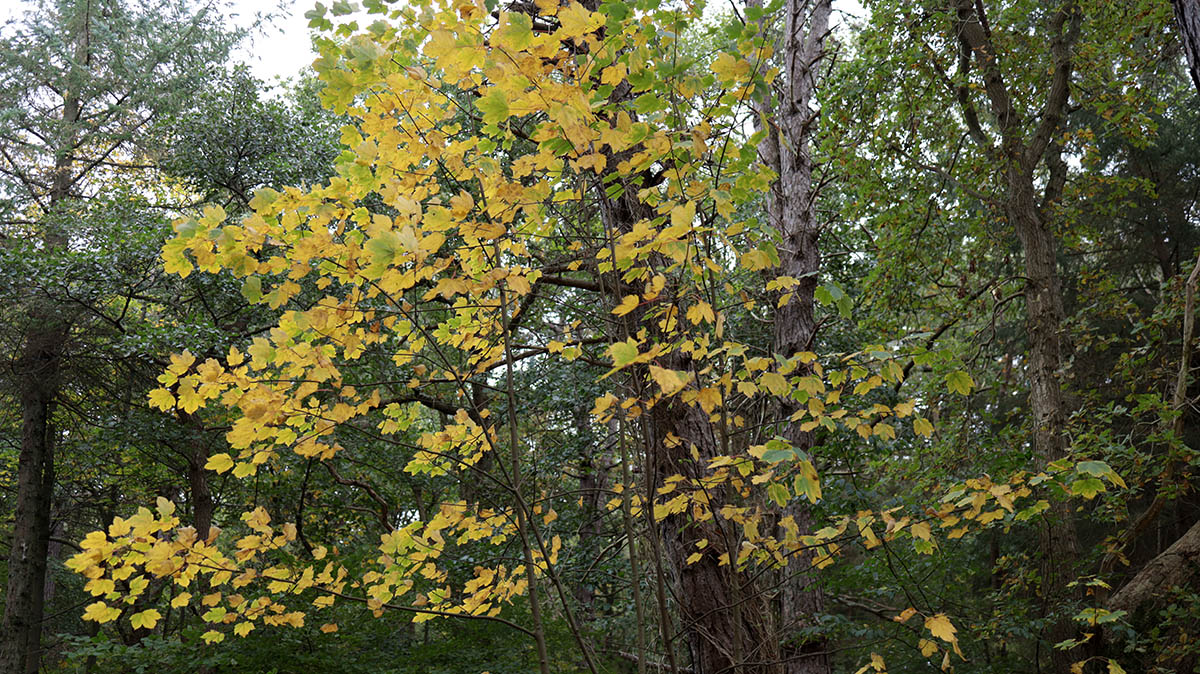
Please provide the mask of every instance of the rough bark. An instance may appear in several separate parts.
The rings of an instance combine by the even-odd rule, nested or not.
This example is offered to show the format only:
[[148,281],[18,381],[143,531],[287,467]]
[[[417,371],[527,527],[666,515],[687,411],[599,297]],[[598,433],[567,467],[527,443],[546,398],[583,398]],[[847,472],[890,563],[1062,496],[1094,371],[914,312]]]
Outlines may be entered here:
[[1200,92],[1200,0],[1172,0],[1180,37],[1187,60],[1190,76],[1198,92]]
[[[50,529],[50,512],[54,478],[54,431],[52,423],[53,410],[61,369],[61,354],[65,333],[51,322],[50,329],[34,327],[27,336],[24,352],[18,364],[22,413],[22,435],[17,477],[18,487],[8,571],[8,581],[0,647],[0,672],[36,672],[39,666],[40,638],[44,604],[44,589]],[[45,313],[35,308],[30,317],[35,320]]]
[[[1016,168],[1011,168],[1008,189],[1008,218],[1015,228],[1025,254],[1026,298],[1026,326],[1029,342],[1030,407],[1034,425],[1034,446],[1041,460],[1048,463],[1064,458],[1069,452],[1064,432],[1067,416],[1066,404],[1062,389],[1061,372],[1063,366],[1061,336],[1064,315],[1061,286],[1056,259],[1057,241],[1043,220],[1033,196],[1032,179]],[[1068,503],[1054,500],[1048,513],[1046,524],[1040,531],[1041,554],[1040,565],[1043,600],[1047,607],[1057,606],[1072,596],[1066,585],[1073,580],[1079,558],[1077,535]],[[1076,626],[1066,618],[1053,622],[1047,636],[1053,644],[1075,637]],[[1069,651],[1054,650],[1052,656],[1056,671],[1067,672],[1079,656]]]
[[1141,606],[1159,598],[1169,588],[1183,585],[1196,576],[1200,566],[1200,522],[1197,522],[1182,536],[1163,552],[1146,564],[1139,573],[1114,594],[1108,603],[1109,610],[1123,610],[1133,613]]
[[[1083,13],[1076,0],[1061,0],[1050,14],[1045,33],[1051,58],[1050,79],[1041,109],[1030,114],[1030,125],[1011,94],[984,16],[984,4],[976,0],[951,0],[955,31],[960,41],[960,74],[966,75],[974,65],[980,68],[987,104],[999,136],[999,145],[993,143],[978,117],[968,88],[958,89],[959,103],[976,144],[1003,167],[1005,216],[1020,241],[1024,258],[1026,327],[1029,341],[1028,371],[1035,452],[1044,464],[1064,458],[1068,449],[1065,428],[1068,412],[1062,389],[1062,339],[1064,312],[1057,258],[1057,240],[1045,211],[1056,199],[1066,172],[1054,140],[1065,123],[1074,68],[1073,49],[1079,37]],[[1041,571],[1044,608],[1049,611],[1074,594],[1065,587],[1073,578],[1079,556],[1077,537],[1068,507],[1056,502],[1049,511],[1041,537]],[[1056,643],[1075,636],[1075,627],[1068,618],[1054,620],[1047,633],[1048,641]],[[1067,673],[1080,656],[1072,651],[1053,650],[1053,671]],[[1040,202],[1037,196],[1035,170],[1044,165],[1051,174]]]
[[[819,240],[820,226],[816,210],[817,189],[813,182],[814,165],[810,146],[816,115],[812,106],[817,67],[823,55],[824,41],[828,32],[831,7],[829,0],[789,0],[785,8],[786,18],[783,45],[785,82],[774,119],[778,131],[767,140],[776,144],[764,154],[776,161],[777,181],[769,207],[771,222],[781,236],[779,273],[799,280],[790,300],[776,310],[774,319],[773,352],[789,358],[812,348],[817,329],[814,311],[814,296],[820,264]],[[783,671],[789,674],[826,674],[831,671],[826,638],[811,638],[800,642],[794,635],[799,630],[813,625],[813,617],[824,611],[825,599],[820,586],[811,576],[811,560],[804,556],[790,559],[781,585],[779,634]],[[796,423],[785,423],[782,435],[794,447],[809,453],[814,447],[814,436]],[[811,531],[813,522],[807,505],[798,500],[789,504],[786,514],[792,517],[803,534]],[[787,420],[800,406],[790,399],[781,406],[780,419]]]
[[[676,576],[676,590],[682,622],[681,628],[687,635],[693,670],[698,674],[732,672],[745,660],[766,661],[775,659],[772,639],[761,623],[769,610],[761,596],[750,587],[738,586],[746,580],[732,570],[732,565],[721,566],[717,560],[721,554],[738,555],[728,533],[716,517],[700,522],[686,513],[665,518],[660,524],[666,552]],[[707,414],[698,407],[682,404],[673,398],[658,404],[650,413],[650,443],[654,457],[652,483],[658,489],[666,475],[683,475],[691,482],[697,482],[707,475],[707,465],[711,459],[721,454],[719,441]],[[690,565],[683,561],[696,549],[696,543],[704,539],[710,541],[703,558]],[[688,363],[674,361],[666,366],[676,369],[687,369]],[[766,671],[753,668],[742,668],[747,672]],[[720,496],[714,495],[714,502],[720,503]]]
[[[39,668],[41,631],[54,476],[55,432],[53,426],[53,412],[62,377],[64,349],[69,335],[69,327],[65,317],[52,298],[34,293],[27,306],[27,325],[22,353],[15,367],[22,414],[21,449],[18,466],[17,493],[4,616],[0,631],[0,672],[37,672]],[[56,162],[49,201],[51,214],[44,226],[41,243],[45,254],[52,255],[67,246],[67,235],[56,221],[74,180],[72,150],[76,134],[69,132]],[[73,129],[80,119],[81,103],[77,93],[68,92],[64,97],[62,122],[67,129]],[[80,29],[76,57],[82,64],[88,51],[87,31],[85,25]]]

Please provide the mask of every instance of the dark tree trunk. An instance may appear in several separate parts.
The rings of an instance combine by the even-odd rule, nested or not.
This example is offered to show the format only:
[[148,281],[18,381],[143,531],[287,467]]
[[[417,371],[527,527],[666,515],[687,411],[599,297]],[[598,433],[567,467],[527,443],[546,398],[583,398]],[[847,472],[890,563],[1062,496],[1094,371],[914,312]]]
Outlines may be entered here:
[[30,313],[32,323],[18,368],[22,414],[22,435],[17,478],[18,486],[8,570],[6,601],[0,640],[0,672],[36,672],[39,666],[41,628],[50,526],[51,499],[54,485],[54,433],[52,415],[61,372],[61,355],[66,336],[53,312],[36,305]]
[[[1032,176],[1020,167],[1010,167],[1007,200],[1007,217],[1016,230],[1024,251],[1026,284],[1026,326],[1029,342],[1030,407],[1034,426],[1034,446],[1042,462],[1048,463],[1065,458],[1069,454],[1065,432],[1067,408],[1062,388],[1062,326],[1064,319],[1061,284],[1057,264],[1057,241],[1044,222],[1034,197]],[[1040,532],[1041,551],[1040,570],[1044,605],[1048,607],[1059,606],[1080,593],[1068,591],[1067,585],[1074,579],[1079,559],[1077,536],[1069,505],[1061,500],[1054,500],[1047,514],[1047,522]],[[1050,643],[1058,643],[1078,636],[1076,626],[1066,617],[1051,623],[1048,635]],[[1067,673],[1076,661],[1083,659],[1077,651],[1053,650],[1054,671]]]
[[1179,31],[1180,37],[1187,60],[1190,76],[1199,94],[1200,92],[1200,0],[1172,0]]
[[1195,577],[1200,566],[1200,522],[1197,522],[1168,548],[1149,562],[1109,600],[1108,607],[1112,610],[1125,610],[1132,614],[1141,606],[1165,598],[1165,591],[1172,587],[1183,585]]
[[[1067,170],[1055,140],[1065,123],[1074,71],[1073,52],[1081,31],[1082,11],[1076,0],[1061,0],[1048,15],[1045,37],[1052,62],[1045,103],[1027,120],[1010,90],[980,0],[951,0],[949,8],[954,12],[954,28],[960,43],[960,69],[964,75],[973,65],[982,71],[983,91],[1000,137],[997,146],[979,121],[970,88],[959,88],[958,99],[971,136],[984,152],[1003,166],[1005,217],[1019,239],[1024,257],[1026,313],[1025,319],[1029,340],[1029,375],[1034,448],[1042,465],[1067,457],[1066,419],[1069,413],[1062,389],[1064,308],[1057,259],[1057,240],[1044,211],[1060,197]],[[1064,601],[1081,594],[1066,587],[1076,574],[1079,554],[1074,524],[1067,505],[1058,501],[1052,506],[1040,536],[1043,607],[1048,611],[1062,607]],[[1079,635],[1070,618],[1062,615],[1051,624],[1047,636],[1053,644]],[[1052,650],[1053,671],[1068,674],[1074,662],[1087,658],[1076,650]],[[1035,185],[1035,170],[1045,165],[1049,175],[1039,202]]]
[[[19,458],[15,518],[8,569],[9,573],[3,622],[0,626],[0,673],[37,672],[40,666],[41,636],[45,599],[44,594],[54,481],[55,432],[53,426],[53,412],[62,377],[64,349],[69,335],[69,324],[61,309],[51,297],[39,295],[39,289],[31,288],[22,353],[16,365],[16,376],[22,413],[21,451]],[[62,122],[67,131],[54,167],[54,177],[49,194],[49,213],[43,224],[42,240],[43,254],[52,256],[67,248],[68,236],[58,218],[63,217],[62,207],[69,197],[76,177],[72,169],[76,127],[80,119],[82,105],[79,92],[68,91],[63,98]],[[89,52],[88,27],[85,19],[76,32],[75,56],[78,63],[87,64]]]

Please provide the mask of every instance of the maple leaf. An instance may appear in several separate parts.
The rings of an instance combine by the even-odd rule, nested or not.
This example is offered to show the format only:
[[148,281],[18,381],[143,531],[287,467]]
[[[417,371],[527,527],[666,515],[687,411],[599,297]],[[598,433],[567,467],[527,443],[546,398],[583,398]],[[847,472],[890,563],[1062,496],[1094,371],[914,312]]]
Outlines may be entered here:
[[953,643],[957,641],[956,634],[956,629],[945,614],[939,613],[925,619],[924,626],[932,635],[944,641]]

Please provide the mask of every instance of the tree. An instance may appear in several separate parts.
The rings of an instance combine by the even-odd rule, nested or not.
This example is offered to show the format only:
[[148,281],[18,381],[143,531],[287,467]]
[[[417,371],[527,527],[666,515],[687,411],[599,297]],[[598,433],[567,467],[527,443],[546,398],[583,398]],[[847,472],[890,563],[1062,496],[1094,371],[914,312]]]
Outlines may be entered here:
[[[38,257],[48,269],[62,264],[88,244],[77,237],[74,221],[86,215],[86,201],[107,177],[139,168],[129,162],[134,134],[161,114],[174,108],[211,73],[213,64],[222,62],[236,37],[219,29],[217,13],[182,2],[161,2],[136,8],[119,2],[66,1],[41,3],[22,22],[11,26],[0,68],[4,89],[3,120],[0,124],[0,169],[4,177],[6,255]],[[0,654],[0,669],[15,672],[38,670],[44,581],[55,475],[55,409],[69,365],[63,361],[79,311],[74,302],[31,279],[23,298],[22,342],[14,376],[22,415],[17,492]]]

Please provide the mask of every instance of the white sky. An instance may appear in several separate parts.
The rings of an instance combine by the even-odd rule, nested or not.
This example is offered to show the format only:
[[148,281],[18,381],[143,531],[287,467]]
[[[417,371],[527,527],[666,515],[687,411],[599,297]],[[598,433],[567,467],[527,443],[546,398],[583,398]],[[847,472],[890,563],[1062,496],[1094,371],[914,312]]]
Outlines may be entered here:
[[255,13],[277,4],[284,7],[280,16],[253,36],[249,42],[235,52],[235,59],[248,64],[255,75],[270,83],[277,77],[284,78],[294,76],[311,63],[317,57],[312,51],[309,36],[308,20],[302,16],[315,5],[315,0],[277,0],[273,3],[266,0],[234,0],[233,4],[239,25],[248,25]]
[[[231,13],[236,14],[235,23],[247,27],[252,21],[255,13],[272,9],[279,4],[285,8],[277,19],[253,36],[253,40],[235,52],[235,60],[249,64],[255,75],[269,82],[278,77],[289,77],[295,75],[311,63],[315,56],[310,47],[308,26],[303,14],[314,6],[316,0],[232,0]],[[16,18],[37,5],[31,0],[0,0],[0,24]]]
[[[255,13],[281,7],[280,16],[253,36],[252,41],[235,51],[235,60],[249,64],[254,75],[270,83],[276,79],[294,76],[315,59],[309,38],[309,29],[304,14],[315,5],[315,0],[232,0],[232,10],[239,25],[249,25]],[[0,0],[0,23],[17,16],[34,5],[32,0]],[[835,9],[861,17],[865,14],[860,0],[834,0]],[[721,0],[710,0],[710,4],[718,6]]]

